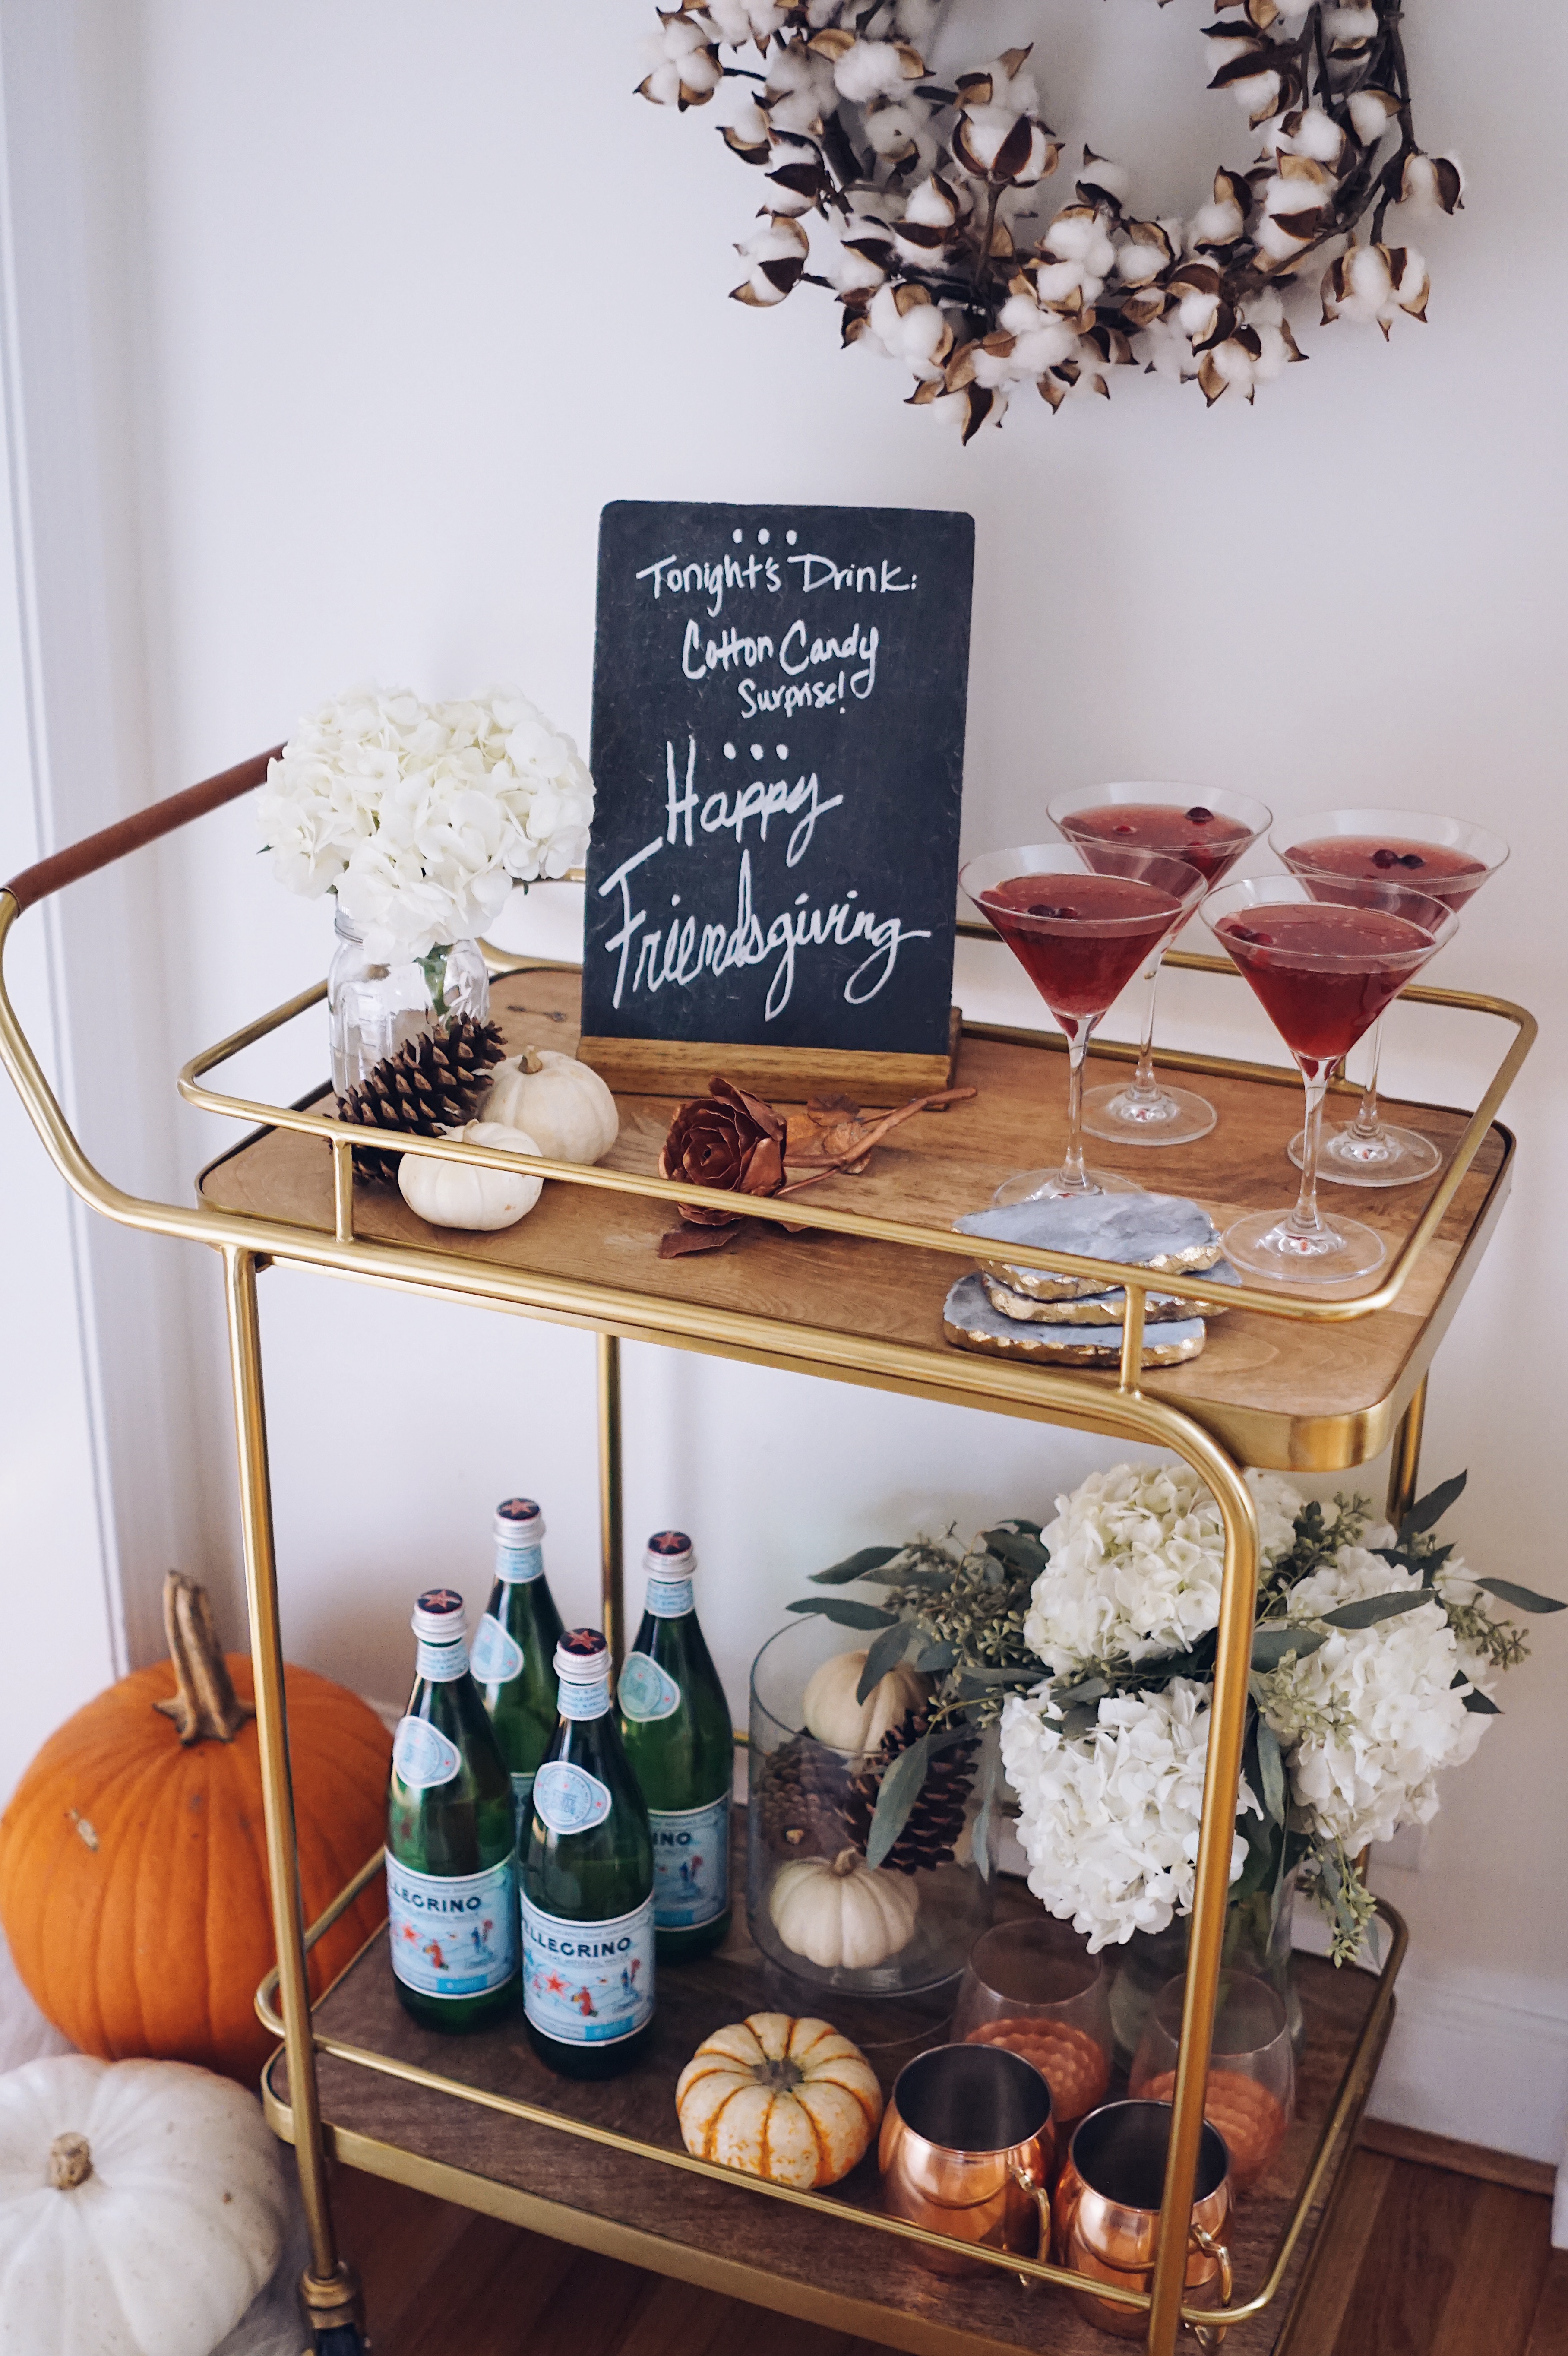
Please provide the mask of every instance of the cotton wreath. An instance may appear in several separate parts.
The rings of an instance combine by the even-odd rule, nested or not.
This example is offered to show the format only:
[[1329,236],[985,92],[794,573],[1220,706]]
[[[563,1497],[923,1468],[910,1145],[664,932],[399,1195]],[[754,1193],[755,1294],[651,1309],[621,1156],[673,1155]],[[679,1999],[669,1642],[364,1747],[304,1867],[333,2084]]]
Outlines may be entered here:
[[366,686],[323,705],[297,724],[281,756],[272,762],[256,813],[278,880],[308,897],[332,891],[371,958],[389,961],[421,958],[436,948],[479,934],[497,916],[515,883],[560,876],[583,859],[593,811],[592,782],[573,742],[515,690],[495,690],[473,699],[428,705],[410,691]]
[[1398,0],[1340,7],[1319,0],[1214,0],[1226,22],[1207,26],[1212,88],[1229,91],[1259,139],[1255,162],[1215,172],[1211,196],[1192,209],[1144,214],[1131,200],[1132,174],[1085,146],[1072,200],[1053,209],[1042,193],[1062,156],[1025,47],[953,77],[926,64],[947,17],[944,0],[687,0],[660,15],[640,94],[682,111],[708,103],[727,84],[739,97],[721,134],[731,152],[765,177],[759,226],[737,249],[747,267],[735,299],[770,308],[805,282],[829,288],[842,306],[842,338],[903,362],[916,381],[910,401],[955,421],[966,442],[984,422],[999,423],[1013,391],[1032,386],[1054,411],[1072,395],[1108,394],[1107,370],[1130,364],[1200,386],[1211,406],[1229,390],[1247,398],[1304,356],[1285,309],[1290,291],[1315,284],[1325,322],[1425,318],[1430,279],[1415,245],[1384,237],[1389,209],[1451,213],[1461,204],[1462,174],[1453,158],[1426,153],[1416,139]]

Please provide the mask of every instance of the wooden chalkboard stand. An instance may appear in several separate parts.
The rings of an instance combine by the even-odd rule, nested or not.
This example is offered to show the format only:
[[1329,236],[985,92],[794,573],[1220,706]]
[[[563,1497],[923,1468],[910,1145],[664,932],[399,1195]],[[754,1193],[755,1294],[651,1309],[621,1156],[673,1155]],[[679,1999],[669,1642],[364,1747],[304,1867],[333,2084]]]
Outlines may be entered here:
[[815,1096],[843,1095],[863,1107],[891,1107],[954,1086],[962,1016],[959,1008],[951,1010],[948,1049],[944,1054],[904,1054],[583,1035],[576,1052],[618,1093],[687,1098],[706,1093],[711,1077],[718,1074],[773,1101],[803,1102]]

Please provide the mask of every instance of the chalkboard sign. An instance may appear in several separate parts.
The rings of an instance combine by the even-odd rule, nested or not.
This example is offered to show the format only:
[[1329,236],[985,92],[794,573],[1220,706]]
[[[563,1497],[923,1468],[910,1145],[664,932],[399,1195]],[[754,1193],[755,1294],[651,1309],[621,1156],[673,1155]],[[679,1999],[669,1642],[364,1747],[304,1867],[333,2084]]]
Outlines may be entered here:
[[581,1053],[616,1085],[658,1091],[702,1087],[717,1068],[790,1094],[839,1077],[869,1095],[942,1086],[947,1072],[974,530],[967,515],[907,509],[613,502],[601,516],[592,753],[597,804],[588,865]]

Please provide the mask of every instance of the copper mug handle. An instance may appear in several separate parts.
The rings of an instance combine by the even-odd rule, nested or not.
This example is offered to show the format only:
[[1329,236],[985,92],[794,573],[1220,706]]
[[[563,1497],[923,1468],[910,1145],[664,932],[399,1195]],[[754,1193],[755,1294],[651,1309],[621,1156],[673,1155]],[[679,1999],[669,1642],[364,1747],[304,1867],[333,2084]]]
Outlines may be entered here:
[[[1015,2166],[1012,2172],[1015,2180],[1022,2190],[1032,2195],[1036,2202],[1040,2218],[1040,2257],[1049,2259],[1051,2253],[1053,2225],[1049,2185],[1024,2167]],[[1017,2278],[1023,2290],[1032,2293],[1041,2287],[1039,2277],[1020,2274]]]
[[[1220,2269],[1221,2304],[1229,2307],[1233,2293],[1233,2268],[1228,2247],[1194,2222],[1189,2228],[1190,2238],[1204,2254],[1217,2258]],[[1200,2348],[1216,2349],[1221,2345],[1227,2326],[1221,2325],[1217,2327],[1191,2325],[1189,2329]]]

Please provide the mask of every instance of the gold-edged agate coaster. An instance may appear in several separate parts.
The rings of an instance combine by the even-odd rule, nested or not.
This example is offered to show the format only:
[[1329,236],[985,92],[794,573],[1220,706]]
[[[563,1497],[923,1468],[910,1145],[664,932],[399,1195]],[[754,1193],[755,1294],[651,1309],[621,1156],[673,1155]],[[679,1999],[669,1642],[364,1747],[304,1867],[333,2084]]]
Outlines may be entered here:
[[[989,1304],[1003,1315],[1021,1323],[1092,1326],[1119,1326],[1125,1321],[1126,1294],[1123,1289],[1061,1301],[1036,1301],[1018,1291],[987,1269],[981,1269],[981,1278]],[[1164,1324],[1228,1313],[1230,1303],[1202,1303],[1179,1296],[1151,1291],[1146,1295],[1146,1323]],[[1211,1282],[1238,1285],[1240,1277],[1227,1261],[1220,1260],[1206,1273]]]
[[[1113,1369],[1120,1366],[1120,1327],[1019,1322],[1001,1313],[989,1303],[980,1275],[969,1274],[952,1286],[944,1306],[944,1333],[949,1344],[960,1348],[1024,1363]],[[1142,1369],[1184,1363],[1201,1354],[1207,1338],[1205,1322],[1200,1317],[1146,1327],[1140,1361]]]
[[[1168,1277],[1210,1270],[1221,1258],[1222,1241],[1207,1211],[1188,1198],[1146,1194],[1128,1195],[1094,1194],[1041,1198],[965,1215],[954,1222],[955,1230],[978,1239],[1017,1243],[1123,1263]],[[1017,1293],[1035,1301],[1078,1300],[1104,1294],[1104,1287],[1094,1280],[1075,1278],[987,1257],[981,1265]]]

